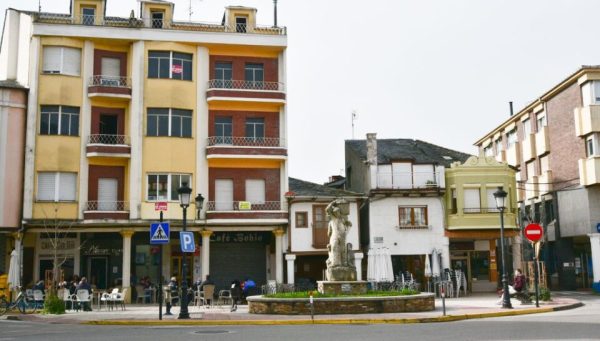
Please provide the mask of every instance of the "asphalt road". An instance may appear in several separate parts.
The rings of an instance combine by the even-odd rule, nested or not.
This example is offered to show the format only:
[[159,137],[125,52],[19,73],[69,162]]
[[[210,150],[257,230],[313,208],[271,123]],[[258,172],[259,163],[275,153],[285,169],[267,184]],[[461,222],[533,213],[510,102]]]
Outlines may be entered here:
[[577,309],[541,314],[471,320],[446,323],[415,324],[339,325],[291,326],[244,326],[186,327],[176,326],[146,327],[134,326],[130,327],[69,325],[37,323],[17,321],[0,321],[0,340],[124,340],[166,340],[170,341],[187,340],[283,340],[287,341],[298,340],[306,341],[323,340],[411,340],[415,341],[438,340],[583,340],[600,340],[600,296],[585,294],[571,294],[586,305]]

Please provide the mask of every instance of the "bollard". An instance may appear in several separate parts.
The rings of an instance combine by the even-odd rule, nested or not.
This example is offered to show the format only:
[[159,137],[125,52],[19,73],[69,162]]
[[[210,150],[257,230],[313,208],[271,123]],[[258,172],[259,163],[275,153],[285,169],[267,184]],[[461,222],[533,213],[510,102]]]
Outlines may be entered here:
[[445,289],[442,285],[441,287],[441,294],[442,302],[443,312],[443,316],[446,316],[446,312],[445,299]]
[[312,292],[311,293],[309,299],[310,306],[311,318],[313,325],[314,323],[314,304]]

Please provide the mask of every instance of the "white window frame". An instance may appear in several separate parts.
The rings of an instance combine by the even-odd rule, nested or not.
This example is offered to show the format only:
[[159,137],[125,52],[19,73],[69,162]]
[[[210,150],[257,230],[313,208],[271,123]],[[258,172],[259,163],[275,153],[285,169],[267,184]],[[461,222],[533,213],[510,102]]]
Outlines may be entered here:
[[506,133],[507,139],[507,149],[510,149],[518,140],[517,132],[516,128]]
[[600,134],[598,133],[593,133],[585,138],[585,148],[586,156],[589,157],[593,157],[600,156]]
[[531,119],[529,118],[526,119],[522,121],[524,135],[524,139],[527,139],[532,132]]
[[536,114],[536,119],[537,131],[539,132],[543,127],[547,126],[547,119],[545,111],[540,113]]
[[[168,135],[148,135],[148,127],[146,122],[146,137],[165,137],[188,138],[194,138],[194,115],[193,110],[187,109],[173,108],[169,108],[149,107],[146,111],[146,119],[149,120],[150,112],[152,110],[164,109],[168,110]],[[183,136],[183,120],[181,120],[182,125],[180,130],[181,136],[173,136],[173,116],[183,117],[188,118],[188,115],[184,116],[173,113],[174,109],[176,111],[185,111],[191,114],[189,117],[190,121],[190,128],[191,132],[190,136]],[[160,131],[157,121],[157,132]],[[160,116],[153,113],[152,116]]]
[[[188,184],[191,188],[192,180],[192,173],[147,173],[146,178],[146,191],[145,202],[178,202],[180,199],[172,200],[172,195],[171,191],[172,183],[173,176],[180,176],[180,186],[182,185],[181,176],[189,176],[189,180]],[[167,198],[159,198],[157,194],[155,199],[150,199],[149,196],[150,192],[150,188],[149,177],[152,176],[164,176],[165,174],[167,177]]]
[[[42,69],[42,73],[47,75],[52,74],[58,74],[76,76],[80,76],[81,72],[81,49],[76,48],[72,47],[60,46],[44,46],[42,52],[43,56]],[[68,49],[78,52],[79,60],[79,65],[77,73],[70,73],[65,71],[65,50]],[[47,49],[60,49],[59,66],[59,70],[45,70],[44,68],[47,56],[46,53]]]
[[493,156],[493,145],[491,142],[490,144],[486,146],[483,148],[484,156]]
[[[47,172],[43,171],[36,174],[38,178],[36,186],[36,201],[41,202],[77,202],[77,173],[73,172]],[[54,177],[54,192],[53,194],[54,198],[50,200],[39,199],[40,193],[39,183],[39,178],[40,174],[52,174]],[[66,180],[66,175],[75,176],[73,187],[72,199],[61,199],[62,196],[66,196],[60,190],[64,191],[68,188],[65,185]],[[63,178],[63,183],[61,183],[61,174]]]
[[496,151],[496,155],[499,155],[504,149],[502,137],[499,137],[499,138],[495,140]]

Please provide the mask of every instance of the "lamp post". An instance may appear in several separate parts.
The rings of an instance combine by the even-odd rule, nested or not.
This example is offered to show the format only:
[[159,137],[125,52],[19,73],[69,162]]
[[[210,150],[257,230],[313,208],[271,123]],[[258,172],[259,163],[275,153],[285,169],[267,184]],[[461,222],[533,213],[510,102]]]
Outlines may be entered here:
[[496,201],[496,206],[500,213],[500,239],[502,270],[503,297],[502,302],[502,308],[512,309],[513,308],[510,301],[510,296],[508,286],[508,282],[506,270],[504,239],[504,226],[503,213],[506,208],[506,202],[507,192],[503,190],[503,186],[499,186],[497,191],[493,193],[494,197]]
[[[187,263],[186,259],[187,257],[184,252],[182,259],[182,271],[181,298],[181,306],[179,315],[177,319],[189,319],[190,317],[188,310],[187,291],[188,293],[187,276]],[[187,182],[183,182],[182,187],[178,188],[179,199],[180,201],[180,206],[183,210],[183,231],[185,232],[187,228],[186,213],[188,205],[189,207],[192,189],[187,185]]]

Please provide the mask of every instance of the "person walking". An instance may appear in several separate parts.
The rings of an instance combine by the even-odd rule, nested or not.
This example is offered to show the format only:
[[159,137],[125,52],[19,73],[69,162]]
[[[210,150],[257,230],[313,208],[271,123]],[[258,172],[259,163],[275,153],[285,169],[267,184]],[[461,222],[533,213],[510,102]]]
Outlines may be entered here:
[[236,280],[232,281],[230,290],[231,294],[232,302],[231,310],[229,311],[233,312],[237,310],[238,301],[241,299],[242,292],[241,285],[240,281],[236,279]]
[[167,289],[169,293],[169,297],[167,297],[166,302],[166,311],[165,315],[172,315],[171,311],[172,304],[173,304],[177,303],[178,299],[178,288],[177,281],[176,277],[171,277],[171,279],[167,286]]

